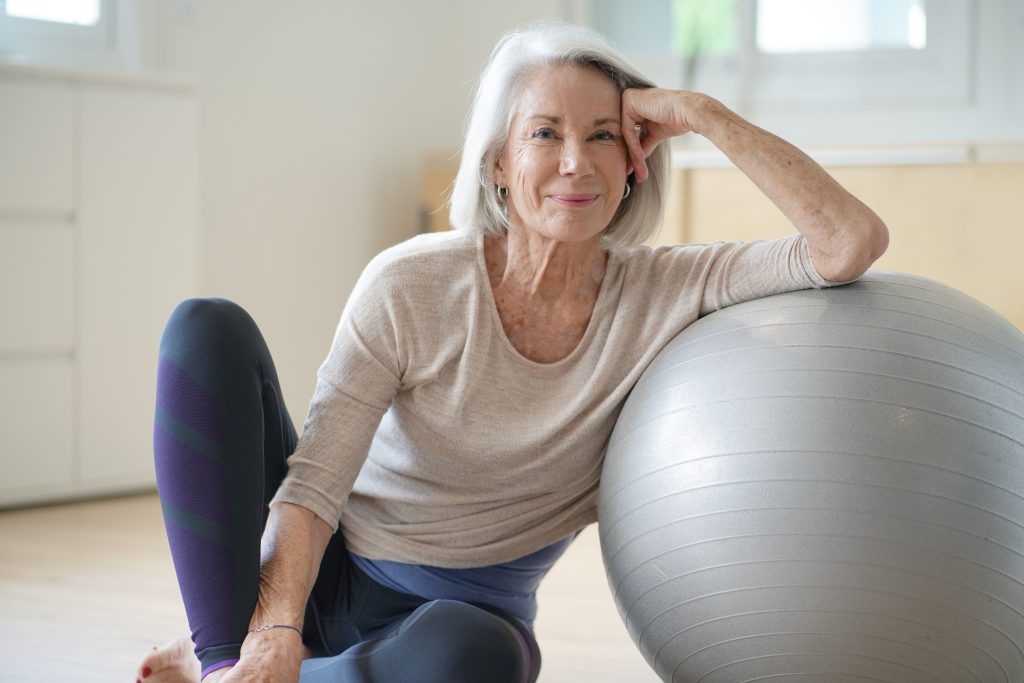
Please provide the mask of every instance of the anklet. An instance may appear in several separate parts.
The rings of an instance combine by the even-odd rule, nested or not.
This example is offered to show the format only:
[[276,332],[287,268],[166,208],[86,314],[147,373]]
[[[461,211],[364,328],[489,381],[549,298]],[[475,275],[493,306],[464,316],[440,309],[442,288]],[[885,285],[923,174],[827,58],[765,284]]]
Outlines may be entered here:
[[264,624],[248,631],[248,633],[256,633],[277,628],[285,628],[293,630],[300,634],[300,638],[302,634],[301,630],[292,625],[284,624]]

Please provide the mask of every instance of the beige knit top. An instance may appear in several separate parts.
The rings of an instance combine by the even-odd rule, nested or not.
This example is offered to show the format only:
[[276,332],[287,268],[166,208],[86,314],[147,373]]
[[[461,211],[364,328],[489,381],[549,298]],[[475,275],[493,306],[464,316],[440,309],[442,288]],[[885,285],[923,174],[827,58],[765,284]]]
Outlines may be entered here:
[[606,443],[629,391],[663,345],[701,315],[744,300],[797,289],[831,285],[816,272],[803,236],[767,241],[637,248],[611,253],[589,326],[576,349],[561,361],[542,365],[519,354],[504,334],[486,271],[482,235],[455,231],[418,236],[381,253],[365,269],[344,309],[330,351],[321,367],[302,437],[289,461],[289,472],[271,504],[285,501],[306,507],[336,529],[340,521],[349,549],[363,557],[454,568],[485,566],[520,558],[596,521],[597,490]]

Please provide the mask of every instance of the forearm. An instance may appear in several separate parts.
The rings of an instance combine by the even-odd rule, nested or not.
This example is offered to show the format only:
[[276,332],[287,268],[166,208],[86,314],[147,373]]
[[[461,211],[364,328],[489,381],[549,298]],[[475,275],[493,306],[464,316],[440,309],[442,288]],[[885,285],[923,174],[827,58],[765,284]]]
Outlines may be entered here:
[[258,602],[251,621],[251,628],[268,623],[289,624],[301,629],[307,600],[318,573],[323,554],[332,534],[331,527],[309,510],[300,506],[287,503],[279,503],[272,506],[262,541],[260,586]]
[[858,278],[885,250],[888,244],[887,227],[874,212],[846,190],[812,159],[791,144],[745,120],[712,98],[706,98],[701,105],[704,112],[699,132],[719,148],[783,213],[807,240],[818,272],[828,280],[843,281]]

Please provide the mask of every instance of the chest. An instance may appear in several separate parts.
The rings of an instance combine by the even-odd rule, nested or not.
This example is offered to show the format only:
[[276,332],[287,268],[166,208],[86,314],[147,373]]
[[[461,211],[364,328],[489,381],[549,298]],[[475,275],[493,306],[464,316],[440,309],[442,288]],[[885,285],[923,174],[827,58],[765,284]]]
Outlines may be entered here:
[[524,357],[537,363],[552,363],[564,359],[576,349],[586,333],[596,302],[596,295],[576,299],[539,304],[513,292],[496,289],[493,294],[504,334],[512,346]]

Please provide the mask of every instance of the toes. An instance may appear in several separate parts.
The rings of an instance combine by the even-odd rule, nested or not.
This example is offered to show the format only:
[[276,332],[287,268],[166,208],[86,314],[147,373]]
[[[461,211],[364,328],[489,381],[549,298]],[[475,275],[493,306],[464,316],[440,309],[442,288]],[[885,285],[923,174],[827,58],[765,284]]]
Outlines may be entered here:
[[182,669],[187,667],[192,656],[192,645],[190,639],[183,637],[155,649],[144,657],[138,669],[138,677],[147,678],[152,674],[170,668]]

